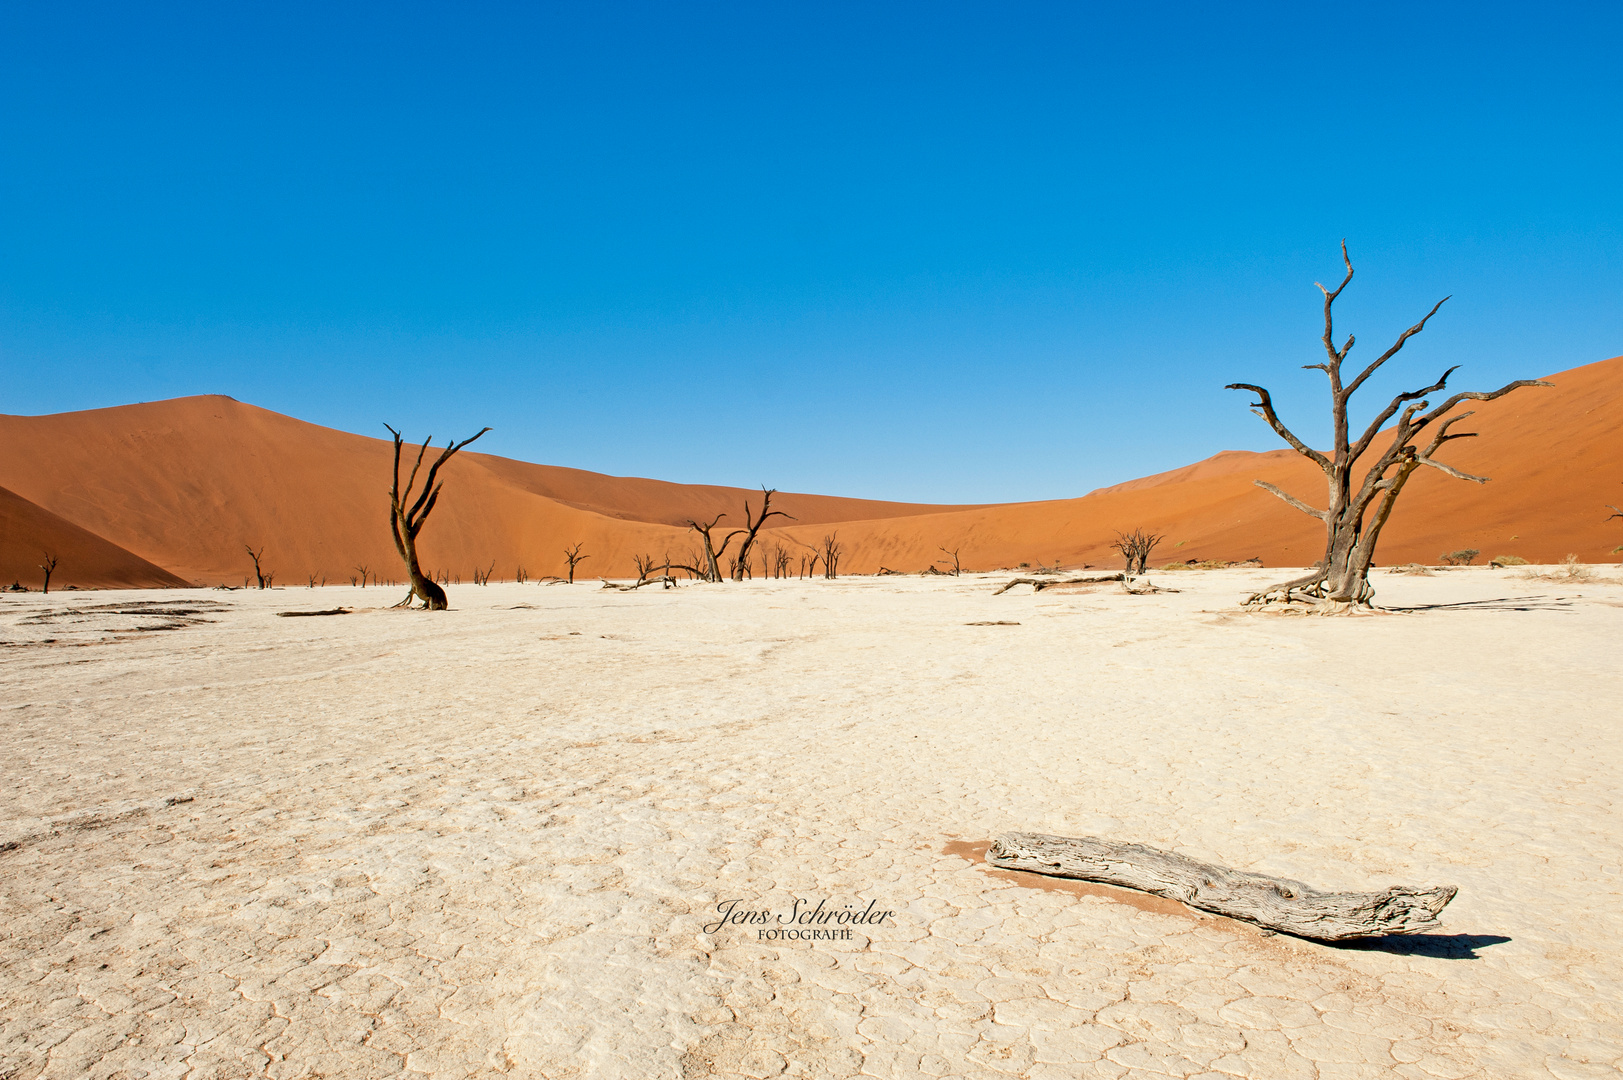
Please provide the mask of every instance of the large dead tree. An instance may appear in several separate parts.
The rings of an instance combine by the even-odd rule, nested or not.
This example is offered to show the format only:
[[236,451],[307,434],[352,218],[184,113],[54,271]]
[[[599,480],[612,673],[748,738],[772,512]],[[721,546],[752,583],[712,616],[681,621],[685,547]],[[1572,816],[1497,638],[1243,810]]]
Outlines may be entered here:
[[421,600],[426,610],[445,610],[449,604],[444,589],[421,571],[415,543],[443,488],[443,482],[438,479],[439,470],[453,455],[492,429],[487,427],[461,442],[448,441],[448,445],[431,465],[422,488],[413,501],[412,494],[425,454],[432,441],[432,436],[422,444],[404,488],[400,484],[400,463],[403,440],[399,431],[385,425],[392,435],[394,447],[393,483],[390,494],[390,523],[396,548],[406,566],[411,590],[399,606],[410,606],[414,598]]
[[[1315,611],[1329,613],[1372,604],[1373,590],[1367,578],[1379,536],[1408,478],[1423,465],[1460,479],[1486,484],[1488,478],[1468,474],[1435,459],[1443,444],[1477,434],[1450,430],[1473,412],[1452,413],[1463,400],[1491,401],[1522,387],[1550,385],[1540,380],[1517,380],[1491,392],[1455,393],[1433,409],[1428,396],[1442,392],[1456,367],[1450,367],[1430,386],[1397,394],[1354,439],[1349,431],[1349,403],[1354,394],[1415,335],[1421,332],[1449,297],[1443,299],[1350,382],[1343,381],[1342,366],[1356,339],[1350,334],[1339,350],[1334,343],[1332,306],[1354,275],[1344,241],[1345,278],[1334,291],[1317,284],[1323,296],[1325,362],[1303,366],[1326,373],[1331,394],[1332,447],[1327,453],[1309,447],[1280,420],[1266,388],[1246,383],[1228,384],[1227,389],[1245,390],[1257,395],[1252,407],[1288,445],[1322,469],[1328,484],[1328,506],[1321,510],[1261,479],[1254,483],[1296,508],[1326,524],[1326,548],[1322,559],[1310,574],[1272,586],[1250,598],[1247,603],[1289,602],[1294,590],[1318,600]],[[1389,441],[1355,486],[1355,470],[1393,418]]]
[[776,494],[776,489],[767,489],[762,485],[763,498],[759,515],[752,517],[748,500],[745,501],[746,527],[741,531],[742,539],[733,569],[733,580],[742,581],[746,572],[749,557],[758,535],[765,521],[773,517],[782,516],[789,520],[795,520],[792,516],[780,511],[770,511],[770,502],[772,495]]

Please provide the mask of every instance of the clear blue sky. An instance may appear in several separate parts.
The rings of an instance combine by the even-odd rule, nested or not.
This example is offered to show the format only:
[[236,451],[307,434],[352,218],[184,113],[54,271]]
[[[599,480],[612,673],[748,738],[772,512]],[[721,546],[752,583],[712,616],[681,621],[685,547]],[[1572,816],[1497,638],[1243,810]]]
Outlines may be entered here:
[[1322,376],[1297,369],[1318,359],[1318,280],[1339,276],[1338,240],[1347,237],[1360,274],[1340,305],[1367,358],[1445,293],[1455,298],[1406,353],[1403,380],[1421,386],[1450,363],[1467,389],[1623,354],[1623,7],[1542,5],[624,4],[519,5],[77,4],[7,3],[0,16],[0,413],[52,412],[215,392],[324,424],[378,436],[385,421],[442,437],[493,425],[482,450],[619,474],[929,501],[995,501],[1068,496],[1230,449],[1278,445],[1227,381],[1268,383],[1308,435],[1322,434]]

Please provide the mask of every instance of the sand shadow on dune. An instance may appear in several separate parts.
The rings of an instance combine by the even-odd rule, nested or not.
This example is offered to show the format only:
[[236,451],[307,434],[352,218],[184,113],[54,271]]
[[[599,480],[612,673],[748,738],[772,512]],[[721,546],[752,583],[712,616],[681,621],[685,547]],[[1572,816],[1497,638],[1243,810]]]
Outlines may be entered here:
[[1393,605],[1386,609],[1390,611],[1408,613],[1457,610],[1502,611],[1569,610],[1573,607],[1573,598],[1562,596],[1555,597],[1540,595],[1454,602],[1403,606]]
[[1476,950],[1510,942],[1511,938],[1500,935],[1444,934],[1418,934],[1318,943],[1342,951],[1370,951],[1445,959],[1479,960]]

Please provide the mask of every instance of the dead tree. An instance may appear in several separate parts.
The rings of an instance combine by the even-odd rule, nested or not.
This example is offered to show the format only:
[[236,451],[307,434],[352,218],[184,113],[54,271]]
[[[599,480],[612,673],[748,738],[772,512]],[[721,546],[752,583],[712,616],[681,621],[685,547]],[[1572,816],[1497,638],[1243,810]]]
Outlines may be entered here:
[[366,587],[369,573],[369,567],[365,565],[357,565],[354,568],[359,576],[359,583],[361,588]]
[[837,532],[825,536],[822,541],[820,556],[823,562],[826,579],[836,579],[838,572],[838,564],[842,551],[842,546],[837,541]]
[[743,537],[733,569],[733,580],[742,581],[748,567],[748,560],[759,533],[765,521],[773,517],[781,516],[789,520],[795,520],[792,516],[780,511],[770,511],[770,502],[772,495],[776,494],[776,489],[767,489],[762,485],[763,499],[759,515],[752,517],[748,499],[745,503],[746,527],[740,532]]
[[[937,547],[950,557],[952,564],[952,570],[945,572],[951,576],[961,576],[961,564],[959,558],[959,553],[960,549],[956,548],[951,550],[947,549],[943,546]],[[934,561],[937,563],[945,564],[947,560],[943,559]]]
[[493,574],[495,562],[493,562],[487,570],[482,572],[475,566],[473,573],[474,583],[479,586],[487,586],[489,582],[490,578]]
[[702,543],[702,563],[697,558],[694,566],[684,566],[679,568],[687,570],[704,581],[719,582],[723,580],[719,560],[725,553],[732,540],[748,530],[735,530],[727,534],[719,549],[714,546],[712,532],[725,514],[718,514],[710,523],[702,524],[692,519],[688,521],[689,528],[698,534]]
[[58,556],[49,551],[43,551],[43,561],[39,566],[44,575],[42,594],[48,594],[52,575],[58,563]]
[[[1344,241],[1341,247],[1347,276],[1334,291],[1318,285],[1323,297],[1325,362],[1303,367],[1325,372],[1330,385],[1333,446],[1327,453],[1309,447],[1280,421],[1267,390],[1254,384],[1232,383],[1225,388],[1249,391],[1257,396],[1252,408],[1290,447],[1322,469],[1328,483],[1328,506],[1322,511],[1266,482],[1254,482],[1297,509],[1323,522],[1327,530],[1323,560],[1308,574],[1255,593],[1246,603],[1290,602],[1293,590],[1318,599],[1317,611],[1327,613],[1370,606],[1374,591],[1367,579],[1379,535],[1410,475],[1423,464],[1462,480],[1485,484],[1488,478],[1470,475],[1437,460],[1435,455],[1445,443],[1476,434],[1449,430],[1472,412],[1449,415],[1463,400],[1491,401],[1522,387],[1550,385],[1542,380],[1517,380],[1491,392],[1457,392],[1433,409],[1427,396],[1443,391],[1456,367],[1450,367],[1430,386],[1397,394],[1355,439],[1351,436],[1348,415],[1350,399],[1411,337],[1421,332],[1447,299],[1443,299],[1350,382],[1343,382],[1342,365],[1355,340],[1350,334],[1339,350],[1334,343],[1332,305],[1354,276]],[[1395,419],[1390,440],[1355,487],[1353,472],[1387,424]]]
[[577,542],[573,547],[564,549],[564,556],[568,565],[567,579],[570,584],[574,582],[577,564],[588,559],[592,556],[579,554],[584,542]]
[[487,427],[460,443],[451,441],[431,465],[420,493],[408,506],[424,456],[432,440],[432,436],[422,444],[404,488],[400,485],[400,462],[403,440],[399,431],[385,425],[392,435],[394,447],[393,483],[390,494],[391,503],[390,522],[396,548],[407,568],[411,592],[398,606],[410,607],[413,598],[420,599],[427,610],[445,610],[449,604],[444,589],[421,571],[415,542],[443,489],[443,481],[437,480],[440,468],[456,453],[491,429]]
[[1143,575],[1147,569],[1147,562],[1153,549],[1165,536],[1154,534],[1137,527],[1133,532],[1124,534],[1118,531],[1111,547],[1123,556],[1126,564],[1125,573],[1129,575]]
[[780,579],[787,578],[791,554],[779,545],[774,552],[774,562],[775,576]]
[[245,544],[245,549],[253,561],[254,569],[254,576],[257,582],[258,589],[265,590],[271,583],[273,575],[263,572],[261,568],[261,558],[263,551],[263,546],[259,551],[255,551],[251,546]]

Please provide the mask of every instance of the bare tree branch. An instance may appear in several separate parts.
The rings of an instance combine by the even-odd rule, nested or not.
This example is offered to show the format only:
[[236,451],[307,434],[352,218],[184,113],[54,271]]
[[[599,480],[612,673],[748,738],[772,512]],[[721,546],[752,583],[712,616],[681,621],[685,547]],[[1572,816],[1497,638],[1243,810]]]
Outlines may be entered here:
[[1297,509],[1320,520],[1326,520],[1326,512],[1317,509],[1270,483],[1260,480],[1254,480],[1255,485],[1271,493]]
[[1256,394],[1259,400],[1252,405],[1253,410],[1263,417],[1280,437],[1300,453],[1312,459],[1322,467],[1328,469],[1331,463],[1325,455],[1309,447],[1294,435],[1280,420],[1272,405],[1271,398],[1267,390],[1254,384],[1235,383],[1226,385],[1225,389],[1234,390],[1247,390]]

